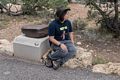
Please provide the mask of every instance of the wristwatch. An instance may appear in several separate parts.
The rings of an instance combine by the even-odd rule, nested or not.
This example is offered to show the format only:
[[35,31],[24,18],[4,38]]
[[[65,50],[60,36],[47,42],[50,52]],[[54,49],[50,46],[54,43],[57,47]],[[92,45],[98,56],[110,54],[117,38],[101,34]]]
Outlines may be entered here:
[[60,47],[62,43],[61,42],[58,46]]

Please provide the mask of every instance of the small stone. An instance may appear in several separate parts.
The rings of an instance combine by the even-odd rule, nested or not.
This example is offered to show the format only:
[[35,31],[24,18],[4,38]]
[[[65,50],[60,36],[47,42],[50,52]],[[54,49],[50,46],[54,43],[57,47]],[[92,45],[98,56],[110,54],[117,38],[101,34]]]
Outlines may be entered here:
[[112,50],[105,50],[109,52]]
[[89,47],[89,45],[85,46],[88,47]]
[[107,43],[103,44],[106,45],[107,45]]
[[2,73],[5,75],[8,75],[12,72],[9,71],[7,71]]
[[95,51],[91,50],[89,51],[92,53]]
[[98,55],[93,55],[96,57]]
[[81,42],[77,42],[77,45],[81,45]]

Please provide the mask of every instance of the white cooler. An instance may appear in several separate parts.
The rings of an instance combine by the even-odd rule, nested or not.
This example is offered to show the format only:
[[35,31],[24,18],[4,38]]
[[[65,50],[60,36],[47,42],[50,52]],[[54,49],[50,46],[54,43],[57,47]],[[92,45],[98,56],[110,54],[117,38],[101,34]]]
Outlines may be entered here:
[[33,38],[27,37],[23,35],[19,35],[21,36],[16,37],[13,42],[14,56],[16,56],[22,58],[36,61],[40,61],[40,60],[43,55],[44,54],[50,49],[48,37],[42,38],[40,38],[36,39],[38,38]]

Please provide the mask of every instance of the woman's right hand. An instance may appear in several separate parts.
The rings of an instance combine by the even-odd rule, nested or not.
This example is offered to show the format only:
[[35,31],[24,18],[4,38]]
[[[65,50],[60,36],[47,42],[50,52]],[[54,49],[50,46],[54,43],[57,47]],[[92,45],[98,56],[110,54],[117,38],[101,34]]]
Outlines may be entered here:
[[60,46],[62,50],[66,51],[67,53],[68,51],[68,50],[65,44],[61,44]]

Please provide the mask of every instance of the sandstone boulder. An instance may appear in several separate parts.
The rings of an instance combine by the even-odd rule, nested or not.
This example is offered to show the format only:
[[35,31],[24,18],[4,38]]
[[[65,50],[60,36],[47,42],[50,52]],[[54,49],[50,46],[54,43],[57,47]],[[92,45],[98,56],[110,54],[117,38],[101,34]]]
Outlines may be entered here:
[[92,53],[83,48],[79,47],[77,47],[77,52],[75,58],[71,59],[63,65],[70,68],[84,67],[87,67],[92,65],[92,60],[93,56],[92,58]]
[[108,74],[116,74],[120,75],[120,63],[114,63],[110,62],[106,64],[98,64],[94,66],[93,67],[92,71],[94,72]]
[[13,49],[12,42],[11,44],[8,40],[2,39],[0,41],[0,53],[4,53],[12,56],[13,54]]

